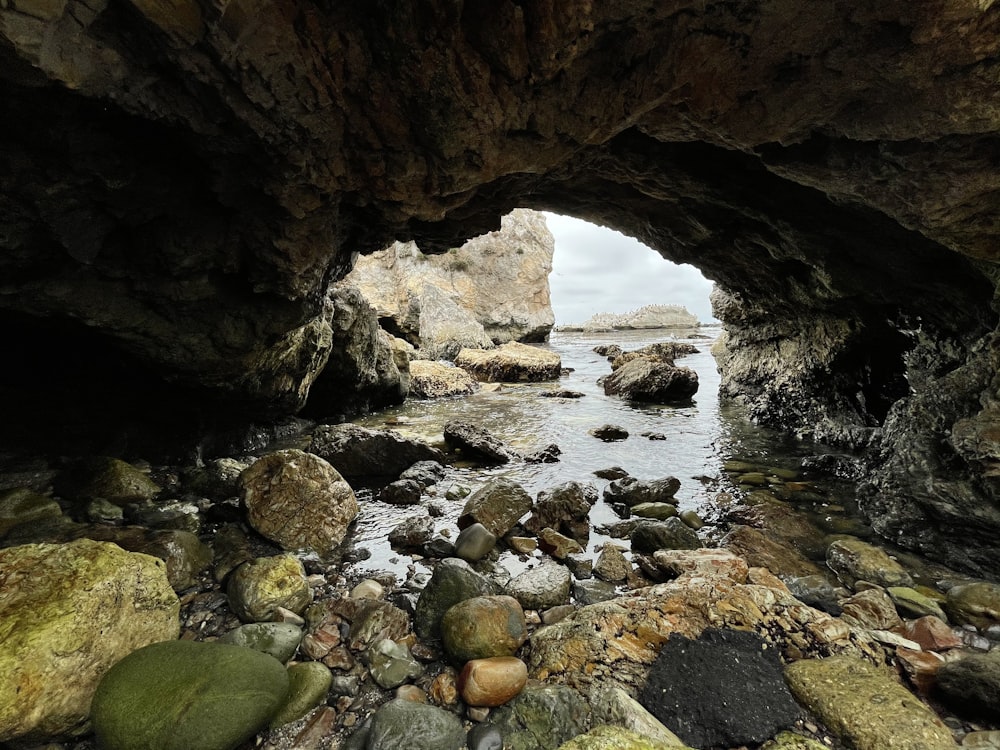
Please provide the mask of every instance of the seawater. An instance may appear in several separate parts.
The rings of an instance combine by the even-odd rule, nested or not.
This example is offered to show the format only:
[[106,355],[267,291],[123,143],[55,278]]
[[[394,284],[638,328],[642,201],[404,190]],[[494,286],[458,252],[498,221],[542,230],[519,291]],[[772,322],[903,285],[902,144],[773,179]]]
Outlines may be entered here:
[[[453,483],[475,490],[494,477],[505,476],[521,484],[533,497],[542,490],[570,480],[593,484],[601,493],[608,482],[595,477],[593,471],[617,465],[641,480],[675,475],[681,482],[678,507],[711,516],[718,493],[737,490],[728,483],[722,464],[732,458],[797,469],[801,456],[817,452],[817,446],[750,424],[738,407],[720,405],[718,394],[720,378],[711,349],[720,331],[712,328],[673,331],[555,332],[542,347],[558,353],[569,372],[557,381],[502,385],[496,392],[486,391],[469,396],[429,400],[415,400],[354,420],[370,428],[388,428],[443,448],[443,427],[449,420],[461,420],[483,428],[521,452],[531,452],[554,442],[562,451],[559,462],[544,464],[513,463],[497,467],[452,466],[428,499],[444,511],[435,521],[435,531],[457,535],[456,519],[465,501],[449,502],[443,496]],[[693,369],[699,376],[699,389],[692,402],[679,405],[631,403],[605,394],[597,379],[611,373],[609,360],[593,351],[600,344],[617,344],[627,351],[670,339],[695,345],[699,352],[676,360],[678,365]],[[356,546],[371,551],[371,557],[357,565],[358,570],[389,571],[405,576],[411,558],[392,551],[385,536],[404,519],[428,513],[426,508],[389,506],[374,500],[363,500],[355,536]],[[630,433],[626,440],[604,443],[589,432],[606,424],[619,425]],[[621,520],[601,499],[590,513],[591,523],[598,529]],[[574,399],[543,397],[542,393],[553,389],[578,391],[585,396]],[[514,574],[526,564],[508,553],[501,561]],[[593,553],[609,537],[593,531],[587,551]],[[830,507],[843,508],[841,500],[830,500]],[[652,439],[643,433],[664,438]]]

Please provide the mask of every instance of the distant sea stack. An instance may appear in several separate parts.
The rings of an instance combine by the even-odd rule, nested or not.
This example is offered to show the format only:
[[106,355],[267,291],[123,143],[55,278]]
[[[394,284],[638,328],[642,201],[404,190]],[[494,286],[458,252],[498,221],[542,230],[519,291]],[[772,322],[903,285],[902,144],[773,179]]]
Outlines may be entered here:
[[647,305],[624,314],[604,313],[596,314],[582,324],[559,326],[559,330],[596,332],[603,331],[672,328],[692,328],[701,326],[699,320],[684,307],[680,305]]

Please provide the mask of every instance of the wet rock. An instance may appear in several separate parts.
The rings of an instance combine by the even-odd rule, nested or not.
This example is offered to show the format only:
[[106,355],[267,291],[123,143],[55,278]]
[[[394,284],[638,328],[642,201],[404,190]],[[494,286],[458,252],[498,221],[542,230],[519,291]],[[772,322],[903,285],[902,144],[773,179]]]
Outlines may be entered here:
[[320,457],[294,449],[289,449],[265,455],[252,464],[240,477],[241,497],[246,506],[250,523],[258,532],[288,550],[309,549],[324,557],[329,556],[345,537],[350,523],[357,517],[359,509],[353,490],[336,469]]
[[552,463],[559,462],[559,457],[562,453],[561,449],[555,444],[551,444],[531,453],[524,455],[524,461],[529,464]]
[[680,742],[668,744],[651,740],[641,734],[619,726],[601,725],[561,745],[557,750],[686,750],[687,746]]
[[611,543],[605,543],[594,566],[594,575],[604,581],[613,582],[620,582],[625,580],[631,570],[631,565],[624,555],[624,548]]
[[390,531],[387,538],[390,544],[394,549],[405,550],[418,550],[423,548],[432,537],[434,524],[433,519],[428,516],[414,516],[399,524]]
[[971,654],[945,664],[937,671],[936,687],[938,696],[947,705],[962,716],[980,721],[995,722],[1000,720],[1000,651],[994,650],[984,654]]
[[229,573],[241,564],[254,558],[253,552],[249,539],[240,526],[236,524],[226,524],[218,529],[213,539],[213,549],[214,553],[213,572],[216,581],[222,582]]
[[606,581],[598,580],[585,580],[574,582],[572,591],[574,599],[582,606],[610,600],[615,598],[618,594],[614,584]]
[[626,476],[612,481],[604,491],[604,500],[608,503],[621,503],[630,507],[643,503],[656,503],[660,502],[676,504],[675,496],[680,487],[680,482],[674,477],[667,477],[651,480],[641,480],[630,476]]
[[936,616],[928,615],[912,621],[907,621],[900,632],[905,637],[916,642],[921,648],[927,651],[942,651],[963,646],[963,640],[955,634],[947,623]]
[[460,750],[465,743],[465,731],[460,721],[454,714],[432,705],[416,703],[395,698],[381,707],[373,714],[368,731],[364,733],[364,743],[355,744],[353,736],[344,747],[344,750],[394,750],[404,747],[408,750]]
[[176,591],[187,589],[195,583],[198,576],[212,561],[212,551],[190,532],[165,530],[152,531],[141,527],[110,527],[94,525],[78,528],[73,535],[77,537],[112,542],[129,551],[153,556],[164,561],[169,581]]
[[515,342],[509,342],[492,350],[474,349],[462,349],[455,358],[455,364],[473,375],[477,380],[485,382],[537,382],[558,379],[561,374],[561,359],[558,354],[548,350]]
[[61,496],[76,499],[89,499],[102,498],[116,505],[122,506],[132,503],[151,500],[159,494],[161,488],[144,473],[132,465],[118,459],[107,457],[95,457],[80,462],[57,478],[56,489]]
[[761,750],[828,750],[828,747],[822,743],[805,736],[788,731],[779,733],[775,739],[768,742],[762,746]]
[[402,479],[390,483],[380,490],[377,495],[378,500],[387,504],[404,506],[419,504],[424,487],[419,481],[412,479]]
[[397,477],[408,468],[419,461],[443,462],[444,456],[440,451],[418,440],[407,439],[393,430],[373,430],[349,423],[332,425],[321,425],[314,431],[309,451],[326,460],[344,477]]
[[823,659],[804,659],[788,665],[785,669],[786,678],[795,697],[825,724],[828,729],[857,750],[884,750],[891,747],[901,750],[954,750],[956,743],[943,723],[890,673],[854,657],[842,656]]
[[409,680],[414,680],[422,674],[424,668],[415,660],[406,646],[389,639],[383,639],[373,644],[368,653],[369,667],[372,677],[378,685],[386,689],[392,689]]
[[134,652],[114,666],[102,680],[94,697],[92,712],[93,727],[101,747],[110,750],[130,750],[139,747],[161,750],[178,747],[197,747],[203,750],[232,750],[251,737],[270,721],[287,697],[289,685],[288,673],[279,661],[258,651],[225,644],[184,641],[170,641],[151,645]]
[[544,391],[539,396],[546,397],[571,399],[577,399],[585,397],[586,394],[578,391],[563,389],[558,390]]
[[807,605],[814,607],[834,616],[839,616],[842,611],[839,600],[849,597],[849,591],[840,587],[835,587],[825,575],[817,573],[813,575],[784,579],[787,586],[794,596]]
[[422,399],[431,399],[467,395],[477,392],[480,388],[479,382],[466,370],[448,363],[430,360],[420,359],[411,361],[410,366],[411,383],[408,397]]
[[[17,488],[0,491],[0,540],[15,526],[57,518],[63,514],[59,505],[53,499],[37,493],[27,488]],[[118,510],[119,519],[122,511],[116,506],[111,506]]]
[[[791,727],[802,714],[784,682],[779,655],[758,634],[734,630],[707,629],[694,641],[676,633],[662,646],[638,701],[685,742],[696,747],[733,746],[762,743],[781,730]],[[753,685],[753,700],[745,699],[748,685]]]
[[572,555],[579,555],[584,551],[580,544],[573,539],[562,534],[550,528],[545,528],[539,534],[539,548],[553,557],[558,560],[565,560]]
[[436,484],[443,479],[446,473],[446,469],[440,462],[427,460],[423,461],[418,461],[401,473],[399,480],[414,480],[418,482],[425,488]]
[[679,516],[686,525],[693,530],[697,531],[704,528],[705,524],[704,520],[699,515],[696,511],[688,509],[681,512]]
[[124,519],[124,513],[123,508],[101,498],[89,502],[86,507],[85,512],[85,516],[88,521],[101,524],[121,524]]
[[582,551],[578,553],[569,553],[562,559],[562,563],[569,569],[574,578],[581,580],[593,577],[593,561],[589,555]]
[[929,615],[935,616],[943,620],[948,620],[946,615],[938,602],[931,598],[910,587],[888,587],[887,592],[901,615],[908,618],[917,618]]
[[594,475],[600,478],[610,480],[617,480],[629,476],[628,472],[621,467],[614,466],[603,469],[598,469],[593,472]]
[[972,625],[981,631],[1000,624],[1000,584],[985,582],[974,582],[954,586],[947,591],[947,599],[945,603],[945,609],[954,623]]
[[656,520],[665,520],[672,517],[678,516],[678,511],[677,506],[670,503],[654,502],[643,502],[631,507],[629,511],[632,516],[639,518],[646,518]]
[[478,724],[470,729],[466,739],[466,743],[468,750],[503,750],[504,745],[502,733],[495,727],[488,724]]
[[512,656],[497,656],[470,660],[466,663],[458,677],[458,687],[463,700],[468,706],[493,707],[505,704],[521,692],[525,686],[527,679],[527,668],[523,662]]
[[477,522],[481,524],[498,537],[505,536],[525,514],[532,510],[532,499],[521,485],[505,477],[500,477],[492,480],[469,496],[458,520],[458,526],[463,529]]
[[626,440],[629,436],[629,432],[621,426],[609,424],[589,430],[589,434],[605,442],[612,442]]
[[418,598],[413,620],[415,633],[423,640],[433,642],[439,640],[441,621],[448,609],[462,601],[475,597],[492,595],[500,593],[497,586],[481,575],[475,572],[464,560],[449,558],[438,563],[430,579]]
[[621,346],[616,344],[601,344],[593,348],[594,352],[601,356],[606,357],[611,360],[623,353],[623,350]]
[[374,599],[381,599],[384,594],[385,590],[383,585],[373,579],[365,579],[352,588],[349,594],[349,598],[353,600]]
[[514,598],[526,609],[542,610],[559,605],[569,603],[572,577],[568,569],[556,563],[546,562],[537,567],[526,570],[515,577],[507,587],[507,593]]
[[459,451],[466,457],[485,461],[489,463],[504,464],[519,458],[518,454],[485,430],[464,422],[451,421],[445,424],[443,435],[446,443],[450,449]]
[[630,535],[631,544],[634,551],[651,553],[665,549],[697,549],[703,546],[696,533],[677,518],[669,518],[663,521],[640,520],[635,526]]
[[621,727],[636,733],[651,743],[659,743],[667,747],[683,746],[682,741],[642,705],[618,686],[596,686],[590,696],[594,723]]
[[303,717],[314,708],[325,703],[331,687],[333,677],[330,669],[318,662],[303,662],[288,666],[289,689],[285,701],[270,723],[271,728],[279,727]]
[[858,627],[881,630],[888,630],[901,625],[901,620],[891,599],[883,589],[875,588],[862,591],[840,602],[842,609],[841,619]]
[[616,395],[627,400],[654,403],[674,403],[689,401],[698,391],[698,375],[692,370],[685,367],[678,367],[668,362],[657,362],[645,357],[639,357],[624,364],[601,381],[606,395]]
[[308,584],[302,562],[290,555],[280,555],[271,557],[259,558],[243,564],[231,574],[227,588],[227,593],[231,609],[244,622],[261,622],[270,620],[276,608],[283,607],[300,615],[312,601],[312,591]]
[[485,526],[477,522],[463,529],[459,534],[454,543],[454,552],[455,556],[470,562],[474,562],[481,559],[495,548],[497,540],[497,536],[489,531]]
[[[176,501],[172,501],[164,503],[134,503],[127,506],[127,510],[124,514],[128,519],[130,523],[153,529],[173,530],[190,532],[197,535],[201,529],[201,518],[198,506],[190,502]],[[93,506],[93,502],[87,507]]]
[[528,637],[523,609],[516,599],[509,596],[487,596],[467,599],[449,608],[441,621],[441,637],[446,652],[456,663],[496,656],[513,656]]
[[550,750],[588,730],[590,726],[589,707],[581,695],[574,690],[561,685],[546,685],[542,686],[528,686],[516,697],[507,704],[493,712],[490,721],[501,733],[505,741],[505,750]]
[[912,579],[902,566],[880,548],[854,538],[836,540],[828,547],[826,557],[827,564],[844,584],[852,589],[858,580],[870,582],[883,587],[900,586],[912,586]]
[[185,471],[183,477],[185,485],[190,492],[216,500],[222,500],[238,496],[239,492],[239,478],[243,471],[249,467],[250,463],[231,458],[218,458],[206,462],[204,466],[190,469]]
[[802,577],[819,574],[820,569],[794,548],[771,539],[758,530],[748,526],[738,525],[731,529],[719,544],[747,560],[748,564],[755,567],[765,567],[780,578]]
[[589,514],[592,506],[597,499],[597,490],[591,485],[570,481],[538,493],[530,516],[524,523],[525,530],[537,535],[545,528],[551,528],[585,545],[589,539]]
[[268,654],[283,663],[288,662],[294,655],[303,637],[303,632],[301,628],[292,624],[275,622],[245,624],[225,634],[219,638],[219,642],[256,650]]
[[350,623],[346,644],[354,651],[366,650],[383,639],[401,641],[410,630],[410,619],[406,612],[384,600],[366,599],[348,599],[328,601],[327,609]]
[[113,664],[136,649],[153,642],[177,638],[179,631],[179,601],[168,583],[164,564],[157,559],[124,551],[116,545],[83,540],[58,545],[38,544],[0,549],[0,621],[4,632],[0,665],[0,743],[22,735],[42,739],[79,730],[86,719],[98,681]]

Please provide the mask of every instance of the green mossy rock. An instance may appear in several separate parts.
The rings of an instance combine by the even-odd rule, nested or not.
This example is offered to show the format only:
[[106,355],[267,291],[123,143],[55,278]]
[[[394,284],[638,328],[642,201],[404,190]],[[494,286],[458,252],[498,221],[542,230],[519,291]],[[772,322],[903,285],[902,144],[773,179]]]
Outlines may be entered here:
[[815,740],[794,733],[789,731],[781,732],[777,737],[762,746],[762,750],[828,750],[827,746]]
[[324,703],[332,684],[332,674],[329,668],[319,662],[305,662],[292,665],[288,668],[289,690],[285,703],[271,721],[270,728],[277,728],[305,716],[310,710]]
[[78,499],[88,499],[102,498],[120,506],[153,499],[162,489],[144,473],[130,464],[121,460],[109,457],[96,457],[83,462],[60,479],[57,485],[62,495]]
[[558,750],[689,750],[685,744],[666,744],[652,740],[625,728],[607,725],[601,725],[588,732],[573,739],[560,746]]
[[116,664],[102,680],[94,696],[91,713],[94,730],[102,750],[232,750],[254,735],[269,722],[286,700],[289,690],[289,674],[279,660],[255,650],[212,642],[169,641],[154,644],[138,650]]
[[367,750],[459,750],[465,746],[465,731],[459,718],[450,712],[432,705],[416,703],[400,699],[394,699],[381,707],[372,717],[364,744],[349,743],[344,747],[352,750],[356,747]]
[[456,662],[463,663],[470,660],[500,656],[513,656],[527,638],[528,634],[523,609],[515,598],[508,596],[491,596],[487,597],[475,597],[456,604],[445,613],[441,623],[442,640],[446,651]]
[[220,638],[219,642],[250,648],[267,654],[277,659],[283,663],[287,663],[294,655],[303,637],[303,630],[295,625],[289,623],[273,622],[245,624],[227,633]]
[[283,607],[300,615],[312,601],[312,592],[306,580],[304,567],[298,559],[291,555],[279,555],[270,557],[257,558],[242,564],[231,575],[226,589],[232,611],[244,622],[259,622],[268,621],[277,607]]
[[505,705],[495,710],[490,720],[500,731],[505,741],[505,750],[548,750],[556,748],[590,729],[590,710],[588,704],[578,692],[565,685],[528,686],[516,697]]
[[13,528],[30,522],[59,517],[62,513],[60,506],[52,499],[25,488],[16,488],[0,492],[0,538],[4,537]]

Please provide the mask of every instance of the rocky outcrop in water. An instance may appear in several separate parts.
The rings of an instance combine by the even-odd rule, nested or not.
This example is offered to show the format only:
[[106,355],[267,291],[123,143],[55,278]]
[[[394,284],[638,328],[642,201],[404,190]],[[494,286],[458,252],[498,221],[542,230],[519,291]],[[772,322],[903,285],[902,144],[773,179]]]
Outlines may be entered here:
[[[554,323],[549,294],[548,276],[552,269],[554,240],[540,212],[517,209],[502,218],[500,229],[474,238],[442,255],[424,255],[414,243],[396,243],[385,249],[359,258],[346,281],[357,286],[376,309],[384,327],[416,345],[427,358],[453,358],[461,346],[483,346],[483,340],[473,341],[466,335],[452,343],[442,328],[457,326],[460,319],[470,329],[478,325],[479,336],[498,344],[510,341],[537,342],[546,340]],[[457,309],[445,311],[429,297],[447,297]]]
[[688,312],[682,305],[647,305],[624,314],[606,313],[597,313],[579,326],[566,326],[567,330],[598,331],[649,329],[672,328],[694,328],[700,325],[696,316]]
[[762,421],[871,447],[870,491],[864,506],[876,528],[906,544],[996,573],[1000,492],[992,472],[1000,453],[992,438],[995,360],[1000,109],[994,71],[1000,52],[1000,6],[951,0],[765,5],[746,3],[481,4],[427,3],[219,5],[183,0],[172,5],[25,1],[0,8],[0,325],[6,337],[2,393],[13,417],[5,426],[21,442],[39,404],[51,404],[53,419],[77,419],[91,436],[105,419],[149,429],[154,416],[197,422],[210,408],[241,420],[301,409],[324,363],[330,317],[326,289],[348,271],[356,253],[376,252],[396,240],[414,240],[427,252],[443,251],[496,226],[518,204],[576,215],[632,234],[674,261],[695,264],[720,286],[716,315],[725,324],[724,389]]

